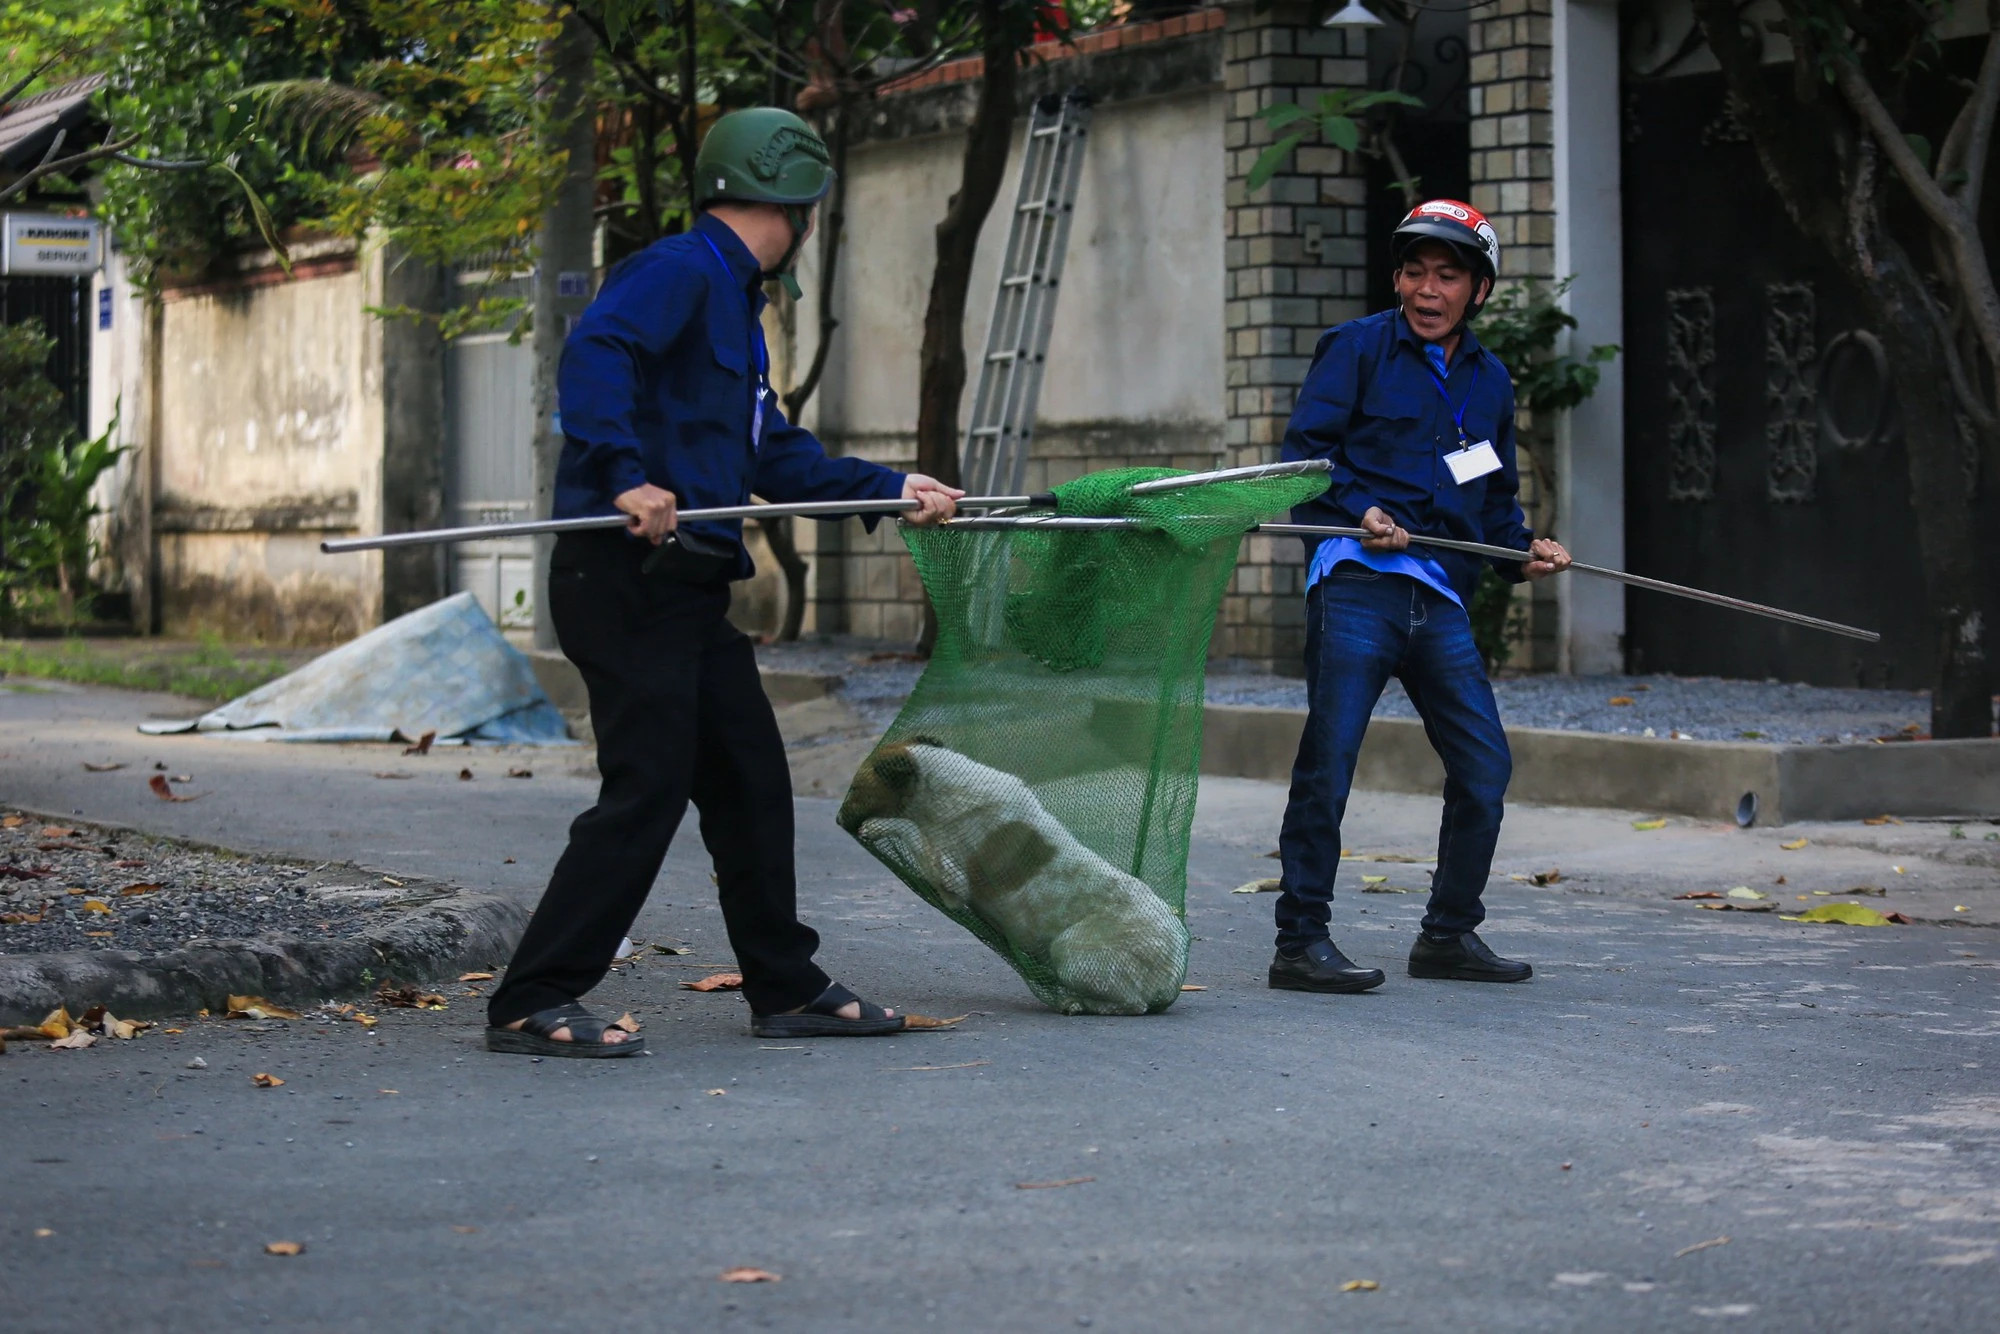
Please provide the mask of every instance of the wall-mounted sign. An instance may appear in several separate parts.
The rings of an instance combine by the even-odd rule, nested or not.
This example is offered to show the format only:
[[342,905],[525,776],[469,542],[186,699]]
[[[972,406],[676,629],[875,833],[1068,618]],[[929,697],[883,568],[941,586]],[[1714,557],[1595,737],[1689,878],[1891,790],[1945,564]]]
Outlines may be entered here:
[[0,213],[0,274],[25,275],[32,274],[86,276],[96,271],[99,263],[99,224],[94,220],[33,213]]

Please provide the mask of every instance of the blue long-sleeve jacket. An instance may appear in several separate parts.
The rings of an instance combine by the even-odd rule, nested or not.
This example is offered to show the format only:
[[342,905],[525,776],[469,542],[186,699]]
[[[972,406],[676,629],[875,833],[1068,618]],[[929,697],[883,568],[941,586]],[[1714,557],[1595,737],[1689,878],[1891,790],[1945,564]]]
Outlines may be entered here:
[[[1281,447],[1283,459],[1325,458],[1333,463],[1328,492],[1293,510],[1293,522],[1356,527],[1367,509],[1378,506],[1409,532],[1521,548],[1533,540],[1519,505],[1512,382],[1505,366],[1465,331],[1441,392],[1419,341],[1396,309],[1340,324],[1321,337]],[[1443,455],[1460,448],[1460,424],[1453,415],[1462,404],[1465,440],[1492,442],[1502,467],[1462,486],[1455,481]],[[1444,570],[1465,606],[1470,606],[1482,559],[1477,556],[1423,549]],[[1495,561],[1492,568],[1512,582],[1523,580],[1520,563]],[[1308,563],[1322,538],[1307,538]]]
[[[753,494],[772,502],[896,498],[905,475],[864,459],[829,457],[811,433],[786,421],[765,383],[767,361],[758,320],[765,304],[756,258],[728,226],[705,214],[688,233],[663,239],[615,267],[566,340],[557,381],[564,445],[557,468],[553,514],[559,518],[613,514],[615,496],[647,482],[674,492],[682,509],[747,504]],[[737,549],[736,579],[750,576],[754,566],[742,546],[740,520],[687,525]],[[751,441],[758,392],[764,392],[761,442]]]

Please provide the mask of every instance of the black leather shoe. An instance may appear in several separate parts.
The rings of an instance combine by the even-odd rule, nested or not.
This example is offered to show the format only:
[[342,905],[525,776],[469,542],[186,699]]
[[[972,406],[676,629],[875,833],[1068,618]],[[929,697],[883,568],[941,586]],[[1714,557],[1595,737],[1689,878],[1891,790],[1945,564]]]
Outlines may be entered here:
[[1422,932],[1412,948],[1409,958],[1409,974],[1416,978],[1495,982],[1520,982],[1531,978],[1533,969],[1528,963],[1504,959],[1494,954],[1473,931],[1459,935],[1438,937]]
[[1386,980],[1382,970],[1362,967],[1345,957],[1330,940],[1318,940],[1300,949],[1281,948],[1275,953],[1268,975],[1269,986],[1274,989],[1286,989],[1320,993],[1359,993],[1379,986]]

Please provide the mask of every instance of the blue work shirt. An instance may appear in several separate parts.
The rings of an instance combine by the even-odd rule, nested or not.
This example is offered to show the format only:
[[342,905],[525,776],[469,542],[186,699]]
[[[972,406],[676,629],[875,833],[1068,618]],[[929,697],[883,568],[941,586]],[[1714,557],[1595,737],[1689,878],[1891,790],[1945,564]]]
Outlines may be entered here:
[[[772,502],[897,498],[905,475],[859,457],[830,458],[811,433],[786,421],[773,394],[765,394],[760,441],[751,437],[768,364],[759,318],[766,303],[757,260],[729,226],[704,213],[690,232],[662,239],[616,266],[565,342],[557,379],[564,444],[557,468],[553,516],[561,518],[614,514],[614,497],[647,482],[673,492],[681,509],[748,504],[753,494]],[[740,519],[689,524],[691,529],[737,548],[736,579],[750,576],[754,566],[742,546]]]
[[[1409,328],[1399,309],[1393,309],[1338,325],[1322,336],[1286,431],[1282,459],[1320,458],[1332,460],[1329,490],[1291,512],[1294,523],[1357,527],[1368,508],[1379,507],[1409,532],[1525,549],[1532,539],[1519,504],[1512,381],[1505,367],[1466,329],[1441,385],[1427,364],[1425,345]],[[1417,578],[1469,608],[1483,558],[1413,547],[1407,553],[1368,553],[1353,539],[1305,539],[1314,579],[1342,560]],[[1460,486],[1443,458],[1461,447],[1461,422],[1465,443],[1492,442],[1501,468]],[[1524,578],[1520,563],[1494,561],[1495,572],[1515,583]],[[1328,541],[1344,544],[1328,553],[1317,549]]]

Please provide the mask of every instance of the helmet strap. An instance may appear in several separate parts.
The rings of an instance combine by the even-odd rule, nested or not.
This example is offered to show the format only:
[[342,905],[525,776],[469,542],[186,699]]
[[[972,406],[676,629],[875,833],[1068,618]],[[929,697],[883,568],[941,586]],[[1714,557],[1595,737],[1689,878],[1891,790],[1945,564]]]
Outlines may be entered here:
[[789,297],[795,301],[802,300],[802,292],[793,270],[797,256],[803,245],[810,220],[812,206],[785,205],[780,207],[792,231],[792,242],[778,264],[762,275],[767,280],[774,279],[779,282]]

